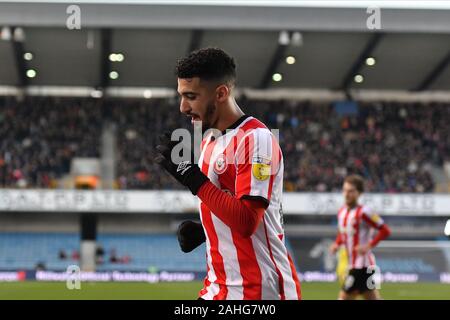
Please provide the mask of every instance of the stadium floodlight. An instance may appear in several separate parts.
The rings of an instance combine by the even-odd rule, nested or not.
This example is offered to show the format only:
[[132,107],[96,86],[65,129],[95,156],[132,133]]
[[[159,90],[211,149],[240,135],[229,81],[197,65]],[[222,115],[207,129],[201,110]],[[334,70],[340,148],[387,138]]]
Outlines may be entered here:
[[272,77],[273,81],[278,82],[280,82],[282,79],[282,75],[279,73],[274,73]]
[[362,83],[364,81],[364,77],[360,74],[356,74],[358,75],[355,75],[354,80],[356,83]]
[[25,54],[24,52],[23,58],[27,61],[31,61],[34,57],[34,55],[30,52],[26,52]]
[[286,63],[290,65],[294,64],[296,62],[296,58],[293,56],[290,56],[286,57]]
[[448,219],[445,226],[444,230],[444,234],[448,237],[450,237],[450,219]]
[[375,65],[376,61],[374,57],[368,57],[365,62],[366,62],[366,65],[371,66]]
[[121,53],[117,53],[116,56],[116,61],[118,62],[122,62],[124,59],[124,55]]
[[112,62],[120,62],[124,61],[124,55],[121,53],[111,53],[109,56],[109,60]]
[[35,78],[37,74],[37,73],[34,69],[30,69],[26,71],[26,76],[29,78]]
[[119,73],[116,71],[111,71],[109,74],[109,78],[113,80],[115,80],[119,78]]

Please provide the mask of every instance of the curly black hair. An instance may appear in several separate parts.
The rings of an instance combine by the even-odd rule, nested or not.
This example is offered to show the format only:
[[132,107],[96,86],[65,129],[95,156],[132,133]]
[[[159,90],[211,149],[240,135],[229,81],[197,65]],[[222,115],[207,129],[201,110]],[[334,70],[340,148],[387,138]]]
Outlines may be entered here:
[[197,77],[203,80],[223,82],[231,85],[235,85],[236,75],[236,66],[233,58],[220,48],[211,47],[207,48],[203,48],[192,52],[182,59],[178,60],[175,70],[176,77],[183,79]]

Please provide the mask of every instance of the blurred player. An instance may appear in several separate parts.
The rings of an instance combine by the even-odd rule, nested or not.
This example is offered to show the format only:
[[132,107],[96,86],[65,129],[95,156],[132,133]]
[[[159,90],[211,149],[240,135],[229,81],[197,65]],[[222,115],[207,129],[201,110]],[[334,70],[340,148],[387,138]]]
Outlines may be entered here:
[[193,52],[179,61],[176,69],[178,80],[178,92],[181,96],[180,111],[194,122],[201,121],[204,129],[217,129],[221,135],[206,134],[201,144],[201,152],[198,166],[189,159],[175,164],[172,159],[172,152],[179,141],[171,141],[170,133],[161,136],[161,144],[156,147],[159,153],[156,161],[200,199],[199,206],[201,225],[191,221],[183,223],[177,232],[183,251],[189,252],[206,240],[207,274],[199,298],[207,300],[246,299],[301,299],[300,285],[293,262],[286,248],[282,218],[283,156],[277,140],[268,128],[258,120],[242,112],[233,96],[236,75],[234,60],[223,51],[216,48],[207,48]]
[[[374,284],[373,277],[376,266],[375,262],[375,258],[371,250],[382,240],[386,238],[390,235],[390,229],[384,222],[381,217],[366,206],[358,204],[358,200],[364,189],[364,182],[363,178],[357,175],[351,175],[344,180],[343,189],[345,204],[338,212],[338,232],[335,243],[331,245],[330,250],[334,255],[341,245],[346,249],[347,267],[348,272],[343,282],[342,288],[339,294],[339,299],[344,300],[350,300],[354,299],[359,295],[368,300],[376,300],[381,298],[379,293]],[[373,233],[374,229],[379,230],[374,238]]]

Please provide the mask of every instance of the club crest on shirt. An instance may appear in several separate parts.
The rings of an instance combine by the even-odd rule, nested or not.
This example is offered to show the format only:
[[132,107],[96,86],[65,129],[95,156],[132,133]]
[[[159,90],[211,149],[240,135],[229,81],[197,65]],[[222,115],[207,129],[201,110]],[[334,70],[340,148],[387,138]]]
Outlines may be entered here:
[[214,172],[219,175],[225,172],[227,167],[226,163],[226,159],[224,154],[220,154],[216,160],[214,164]]
[[268,179],[270,177],[271,173],[271,160],[263,157],[253,157],[252,162],[252,173],[255,178],[260,181],[264,181]]

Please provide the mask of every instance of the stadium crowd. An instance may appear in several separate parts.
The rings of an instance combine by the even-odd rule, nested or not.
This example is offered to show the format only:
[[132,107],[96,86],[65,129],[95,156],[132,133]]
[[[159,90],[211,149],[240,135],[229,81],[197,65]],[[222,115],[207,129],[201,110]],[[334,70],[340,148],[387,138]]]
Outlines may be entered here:
[[[340,112],[333,103],[282,101],[261,101],[242,98],[237,101],[245,112],[263,121],[269,128],[278,130],[285,163],[285,191],[339,191],[344,176],[350,173],[359,173],[367,179],[366,190],[372,192],[432,192],[435,184],[431,173],[434,166],[441,167],[445,161],[450,161],[450,104],[435,103],[431,104],[389,102],[359,103],[355,112]],[[0,187],[55,187],[54,181],[69,171],[71,159],[76,156],[99,156],[102,125],[105,121],[116,122],[118,130],[117,189],[174,189],[180,186],[153,162],[153,153],[158,134],[168,129],[182,127],[192,130],[190,120],[179,113],[177,99],[124,100],[120,99],[27,98],[23,102],[10,98],[2,98],[0,102]]]
[[100,101],[81,99],[35,98],[18,101],[13,97],[0,98],[0,187],[30,187],[47,188],[56,186],[55,181],[70,170],[71,159],[76,156],[83,157],[99,157],[99,138],[101,131],[101,116],[100,109],[96,107]]

